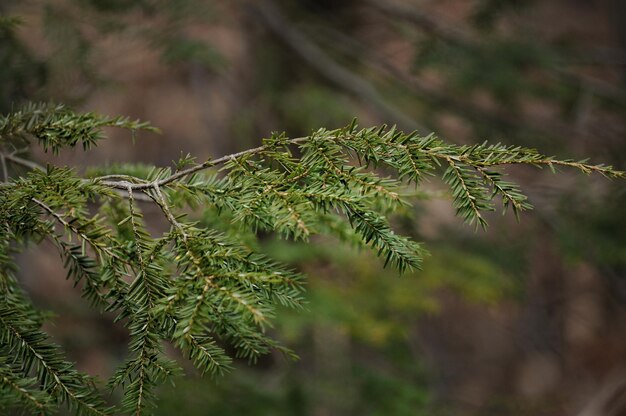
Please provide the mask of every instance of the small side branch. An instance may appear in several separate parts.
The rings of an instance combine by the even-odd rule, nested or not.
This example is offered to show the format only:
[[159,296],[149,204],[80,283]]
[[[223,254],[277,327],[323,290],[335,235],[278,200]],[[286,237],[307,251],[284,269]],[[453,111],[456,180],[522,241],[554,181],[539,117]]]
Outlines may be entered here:
[[160,207],[168,220],[172,225],[175,228],[179,231],[182,236],[184,241],[187,241],[188,235],[184,228],[177,220],[172,213],[167,203],[167,201],[161,190],[159,185],[155,183],[154,189],[158,199],[154,199],[155,203]]
[[66,221],[65,218],[55,211],[45,203],[36,198],[31,198],[32,201],[39,206],[62,225],[76,235],[86,242],[97,252],[103,252],[121,262],[125,264],[129,263],[123,259],[110,249],[107,247],[103,247],[94,241],[75,227],[75,226]]

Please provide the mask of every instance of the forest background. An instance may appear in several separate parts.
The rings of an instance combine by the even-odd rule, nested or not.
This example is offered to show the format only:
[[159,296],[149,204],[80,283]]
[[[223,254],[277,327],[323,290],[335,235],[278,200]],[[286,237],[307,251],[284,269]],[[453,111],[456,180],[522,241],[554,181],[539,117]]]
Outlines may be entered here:
[[[64,102],[82,110],[149,120],[162,129],[163,135],[141,134],[134,146],[126,134],[114,132],[95,152],[67,151],[58,156],[37,153],[39,160],[80,167],[130,162],[166,165],[187,152],[203,159],[255,146],[273,131],[287,131],[293,138],[320,127],[346,126],[356,115],[361,125],[396,124],[403,130],[434,131],[447,141],[463,144],[497,141],[540,148],[542,152],[567,158],[586,157],[626,169],[626,30],[626,6],[621,1],[441,0],[244,1],[158,0],[30,0],[0,3],[3,19],[0,28],[0,110],[4,113],[29,100]],[[295,363],[275,353],[262,358],[254,367],[238,361],[234,371],[216,381],[190,377],[160,391],[158,414],[338,415],[352,414],[387,415],[445,414],[570,415],[601,406],[625,406],[618,390],[626,375],[626,239],[625,192],[623,184],[569,172],[563,176],[522,168],[511,170],[536,207],[520,219],[492,214],[487,232],[477,232],[456,219],[447,194],[435,179],[425,185],[425,199],[394,225],[405,233],[428,243],[431,253],[422,270],[399,278],[372,255],[319,238],[311,246],[265,237],[264,251],[308,274],[308,310],[279,314],[271,333],[301,356]],[[85,372],[107,378],[126,353],[127,334],[71,290],[57,254],[43,246],[22,254],[20,278],[36,304],[55,313],[46,328]]]

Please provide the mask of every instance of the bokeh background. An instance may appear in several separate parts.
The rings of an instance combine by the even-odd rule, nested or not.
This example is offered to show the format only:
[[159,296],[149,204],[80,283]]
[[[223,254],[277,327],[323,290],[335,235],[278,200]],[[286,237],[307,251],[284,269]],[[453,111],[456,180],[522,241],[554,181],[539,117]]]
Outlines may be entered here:
[[[2,0],[0,8],[0,111],[6,112],[29,100],[65,102],[79,109],[148,120],[162,129],[163,135],[140,134],[135,140],[116,131],[93,152],[66,152],[57,157],[35,152],[40,161],[76,166],[79,171],[92,165],[132,162],[166,165],[189,152],[201,160],[254,146],[273,131],[285,131],[293,138],[320,127],[339,128],[357,117],[361,125],[396,124],[403,129],[436,134],[453,143],[499,142],[531,146],[563,158],[588,158],[626,170],[626,2],[620,0],[108,0]],[[444,187],[434,179],[422,187],[428,196],[395,221],[396,229],[426,243],[431,252],[421,271],[398,278],[392,270],[384,270],[374,255],[319,238],[306,245],[264,236],[262,250],[308,274],[308,310],[278,314],[272,333],[301,357],[295,362],[273,353],[253,365],[237,361],[235,371],[217,380],[203,380],[193,373],[160,391],[159,415],[184,415],[626,415],[626,184],[567,171],[560,174],[523,168],[510,170],[536,206],[517,223],[512,216],[489,215],[490,229],[477,232],[456,219]],[[82,370],[107,378],[126,353],[127,332],[90,308],[65,279],[61,260],[44,244],[21,255],[21,280],[38,306],[54,312],[46,327]]]

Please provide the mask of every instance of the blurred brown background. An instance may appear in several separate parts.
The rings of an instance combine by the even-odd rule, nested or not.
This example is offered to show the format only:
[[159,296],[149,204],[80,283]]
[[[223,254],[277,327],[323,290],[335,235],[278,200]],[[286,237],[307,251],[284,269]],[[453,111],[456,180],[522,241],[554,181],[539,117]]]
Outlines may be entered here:
[[[276,129],[296,137],[318,127],[338,128],[357,116],[361,125],[386,123],[436,134],[456,144],[490,141],[538,147],[542,152],[568,158],[587,158],[626,169],[626,3],[620,0],[305,0],[297,1],[109,0],[3,1],[1,12],[23,19],[16,36],[0,42],[0,105],[4,112],[27,100],[55,100],[84,110],[149,120],[162,129],[163,135],[141,134],[134,146],[125,133],[115,132],[94,151],[36,155],[44,161],[79,166],[132,162],[167,165],[187,152],[201,160],[253,146]],[[217,382],[190,377],[163,392],[159,414],[264,415],[626,415],[626,187],[621,183],[575,174],[519,169],[512,171],[537,208],[520,219],[491,215],[489,231],[476,233],[456,218],[445,193],[422,202],[398,226],[403,232],[426,241],[432,253],[421,272],[398,279],[369,253],[359,253],[322,239],[309,246],[268,239],[265,250],[309,274],[309,312],[279,315],[274,333],[302,357],[295,364],[273,354],[251,368],[242,362],[235,371]],[[57,313],[50,330],[80,368],[106,377],[125,354],[126,330],[92,311],[64,279],[61,261],[43,245],[23,255],[21,278],[38,304]],[[444,189],[434,180],[425,185],[432,192]]]

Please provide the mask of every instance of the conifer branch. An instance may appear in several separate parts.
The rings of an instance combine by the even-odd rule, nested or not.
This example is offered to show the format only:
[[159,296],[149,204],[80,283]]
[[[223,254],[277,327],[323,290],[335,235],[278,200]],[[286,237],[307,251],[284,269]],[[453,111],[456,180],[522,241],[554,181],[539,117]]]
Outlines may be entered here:
[[[0,154],[6,161],[28,169],[28,173],[10,178],[0,189],[0,220],[3,230],[0,257],[1,270],[14,268],[10,243],[52,238],[64,258],[69,277],[84,283],[82,296],[118,314],[116,322],[124,322],[130,332],[129,356],[107,383],[112,388],[123,386],[122,412],[143,416],[155,402],[154,388],[179,373],[179,365],[165,357],[161,343],[170,340],[204,374],[219,375],[231,368],[231,355],[252,360],[274,349],[293,355],[264,333],[279,305],[297,309],[302,306],[303,276],[249,248],[241,234],[243,229],[251,239],[261,229],[293,240],[324,232],[374,249],[386,264],[401,272],[419,268],[426,252],[419,243],[394,232],[387,217],[409,203],[404,189],[410,182],[417,187],[424,178],[439,175],[450,188],[457,214],[467,221],[485,226],[484,211],[493,210],[493,199],[499,196],[516,214],[531,207],[517,185],[505,180],[500,170],[511,164],[570,168],[624,179],[625,173],[606,166],[544,156],[532,149],[484,143],[472,146],[449,145],[433,135],[408,134],[387,126],[359,129],[355,122],[341,129],[314,131],[308,136],[289,139],[283,134],[274,134],[257,147],[195,164],[189,156],[176,163],[177,170],[126,165],[104,169],[85,180],[68,168],[42,167],[17,155],[30,136],[40,138],[44,147],[74,146],[86,140],[91,145],[101,134],[102,123],[126,123],[92,115],[83,117],[62,109],[62,114],[46,114],[43,121],[31,113],[35,132],[29,132],[22,116],[3,119],[20,121],[22,127],[0,125]],[[88,379],[66,364],[27,314],[33,308],[10,299],[17,281],[9,280],[2,286],[9,303],[0,308],[0,347],[14,355],[11,362],[21,365],[16,374],[22,377],[34,364],[44,393],[69,403],[72,411],[101,414],[109,412],[94,393]],[[0,369],[0,390],[12,391],[11,398],[37,409],[37,391],[23,378],[12,379]],[[171,227],[164,235],[152,236],[137,203],[142,197],[156,204]],[[210,213],[209,225],[188,219],[189,207]],[[68,242],[54,231],[63,226]],[[83,138],[68,137],[79,129]],[[392,175],[382,177],[380,167]],[[20,386],[33,395],[23,396]],[[80,244],[70,243],[74,236]]]
[[25,408],[31,410],[33,414],[42,415],[49,414],[51,410],[51,397],[44,392],[37,389],[36,383],[36,379],[32,378],[26,378],[16,373],[10,366],[6,359],[3,359],[0,368],[0,395],[2,395],[0,402],[5,401],[11,401],[12,396],[16,398],[16,404],[21,405]]
[[443,179],[451,185],[457,210],[457,214],[467,221],[471,224],[475,220],[478,226],[486,227],[486,222],[482,216],[481,211],[490,210],[489,201],[477,182],[466,169],[462,167],[449,157],[445,157],[446,162],[450,165],[444,175]]
[[[420,138],[414,132],[402,137],[417,140],[409,145],[398,145],[397,147],[405,152],[410,149],[425,156],[437,158],[447,162],[453,162],[458,161],[469,165],[486,167],[516,164],[523,165],[534,165],[561,166],[574,168],[586,173],[596,172],[608,177],[626,178],[626,172],[616,170],[609,166],[588,164],[584,162],[580,162],[544,157],[529,149],[527,154],[520,154],[520,158],[499,158],[497,153],[504,155],[513,149],[500,148],[495,154],[488,148],[486,153],[473,156],[467,154],[469,148],[460,146],[444,145],[440,142],[432,147],[421,147]],[[148,190],[167,185],[182,179],[193,174],[242,157],[259,154],[271,148],[271,144],[258,147],[231,154],[215,159],[210,159],[203,163],[180,171],[164,178],[145,183],[134,183],[103,180],[99,177],[94,180],[103,185],[118,189]],[[326,140],[335,140],[339,143],[349,146],[355,146],[350,141],[363,136],[374,129],[368,129],[348,136],[340,129],[334,131],[326,132]],[[310,140],[311,136],[284,140],[286,145],[298,144]],[[411,167],[414,172],[418,172],[414,160],[410,159]],[[370,186],[374,185],[362,182],[363,185]],[[386,191],[382,188],[377,188],[381,192]],[[140,182],[140,178],[133,178]],[[337,173],[336,167],[332,169]]]
[[0,309],[0,325],[3,329],[0,335],[0,344],[4,344],[14,351],[27,370],[34,363],[39,372],[40,381],[50,393],[62,398],[68,405],[83,414],[87,414],[99,416],[106,416],[110,414],[110,410],[104,407],[102,401],[92,386],[87,385],[84,381],[82,376],[77,373],[69,363],[62,361],[60,354],[53,345],[45,343],[46,336],[42,332],[27,327],[31,324],[24,317],[20,317],[17,311],[9,309],[5,306]]

